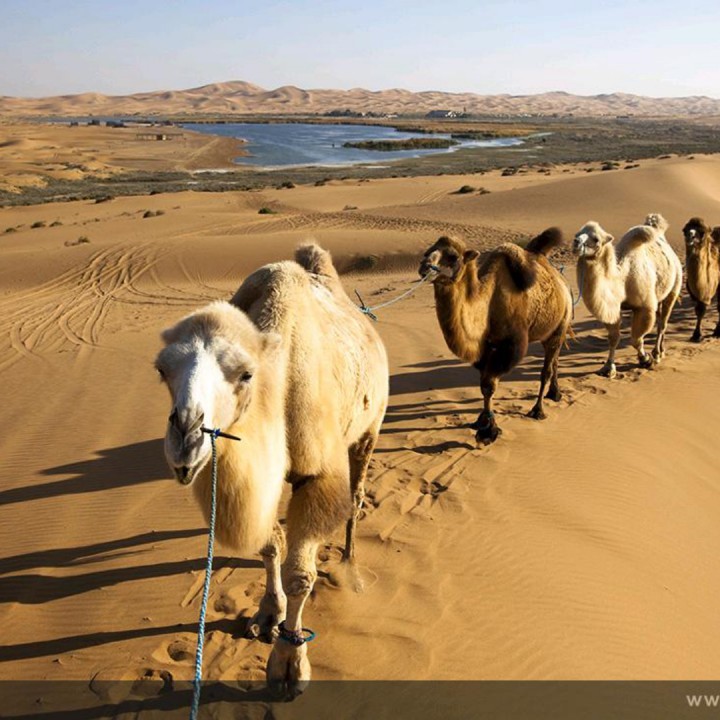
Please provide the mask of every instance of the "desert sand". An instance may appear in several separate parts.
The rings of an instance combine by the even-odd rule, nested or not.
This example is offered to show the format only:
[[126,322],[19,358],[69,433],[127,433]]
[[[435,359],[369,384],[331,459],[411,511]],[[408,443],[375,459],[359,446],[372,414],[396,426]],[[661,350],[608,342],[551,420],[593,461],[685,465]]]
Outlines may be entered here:
[[[227,137],[211,136],[174,127],[145,127],[139,126],[120,128],[84,125],[71,127],[68,123],[46,124],[32,124],[12,121],[0,124],[0,190],[19,191],[25,187],[44,184],[47,178],[67,180],[79,180],[89,176],[101,178],[120,171],[161,171],[234,168],[233,159],[245,154],[242,141]],[[159,134],[165,135],[168,139],[160,142],[151,138]]]
[[[190,679],[207,535],[190,491],[169,478],[161,443],[170,402],[152,367],[161,329],[210,300],[229,297],[248,272],[267,262],[290,257],[295,245],[312,237],[334,253],[349,294],[357,288],[371,306],[403,292],[415,278],[419,253],[442,233],[460,234],[482,249],[559,224],[568,237],[592,217],[617,236],[653,210],[670,220],[669,241],[682,250],[681,225],[694,214],[720,224],[720,161],[716,156],[643,162],[637,170],[586,174],[580,167],[552,175],[482,176],[488,194],[453,195],[463,183],[480,184],[474,176],[333,182],[324,187],[216,194],[185,193],[2,209],[0,227],[18,229],[0,236],[0,369],[3,391],[3,432],[0,436],[0,547],[0,657],[3,678],[15,679],[133,678],[167,669],[177,679]],[[340,531],[321,553],[321,575],[304,617],[319,636],[310,649],[315,679],[711,679],[720,676],[720,622],[717,611],[720,484],[715,453],[720,416],[720,341],[689,344],[694,316],[686,293],[671,317],[668,358],[656,370],[638,370],[625,332],[618,356],[619,377],[611,381],[594,374],[605,359],[605,332],[580,303],[573,323],[577,337],[560,356],[562,398],[543,423],[525,418],[538,384],[539,347],[499,386],[497,411],[504,435],[491,447],[477,447],[468,427],[480,408],[477,374],[451,356],[438,329],[431,288],[423,287],[409,299],[378,313],[391,364],[390,406],[370,474],[357,551],[365,592],[355,593],[339,572]],[[269,645],[241,638],[244,624],[262,593],[264,575],[258,557],[232,558],[219,547],[210,605],[205,675],[212,679],[262,679]],[[573,262],[566,260],[565,275],[575,290]],[[257,215],[261,206],[275,207],[276,215]],[[165,211],[162,216],[142,218],[146,210]]]

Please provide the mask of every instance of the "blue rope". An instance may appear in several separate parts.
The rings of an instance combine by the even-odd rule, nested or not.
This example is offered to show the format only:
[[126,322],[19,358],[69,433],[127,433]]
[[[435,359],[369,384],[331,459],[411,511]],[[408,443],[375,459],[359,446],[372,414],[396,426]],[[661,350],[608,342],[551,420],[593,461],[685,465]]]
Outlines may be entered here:
[[218,428],[211,430],[202,427],[202,431],[210,435],[212,451],[212,471],[211,502],[206,573],[203,589],[199,622],[197,647],[195,663],[195,675],[193,683],[193,693],[190,720],[196,720],[199,708],[202,677],[202,667],[207,605],[209,596],[214,550],[215,522],[216,514],[217,470],[217,454],[216,443],[217,437],[224,435]]
[[[359,310],[366,315],[372,320],[376,322],[378,319],[375,313],[376,310],[392,305],[408,296],[412,294],[421,286],[429,280],[434,279],[435,276],[428,273],[418,281],[415,282],[411,288],[400,295],[394,298],[375,306],[371,307],[367,306],[359,292],[355,289],[355,293],[360,303]],[[429,268],[436,274],[440,273],[440,268],[434,265],[429,265]]]

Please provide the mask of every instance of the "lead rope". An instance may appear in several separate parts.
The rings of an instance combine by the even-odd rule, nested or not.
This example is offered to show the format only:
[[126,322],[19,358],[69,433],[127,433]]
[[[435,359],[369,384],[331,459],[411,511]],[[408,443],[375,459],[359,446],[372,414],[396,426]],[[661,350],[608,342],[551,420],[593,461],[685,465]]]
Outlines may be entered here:
[[203,653],[207,606],[209,596],[214,550],[214,545],[216,510],[217,480],[217,456],[216,439],[220,437],[240,441],[240,438],[223,432],[218,428],[210,429],[203,426],[200,431],[210,435],[212,451],[211,500],[206,573],[204,582],[198,630],[198,637],[195,664],[195,675],[193,683],[193,695],[190,716],[190,720],[196,720],[198,714],[201,690]]
[[397,297],[372,307],[367,306],[358,291],[354,291],[360,303],[360,311],[367,315],[372,321],[378,321],[375,311],[396,303],[416,292],[424,283],[434,278],[436,274],[441,271],[437,266],[429,265],[432,272],[427,274],[418,281],[408,290]]

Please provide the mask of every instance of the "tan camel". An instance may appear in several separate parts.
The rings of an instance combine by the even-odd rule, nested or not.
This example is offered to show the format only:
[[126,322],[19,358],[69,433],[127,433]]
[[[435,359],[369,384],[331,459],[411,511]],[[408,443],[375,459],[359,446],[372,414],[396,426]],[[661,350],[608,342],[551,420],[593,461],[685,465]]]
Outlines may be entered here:
[[[249,627],[250,634],[277,638],[267,664],[268,684],[290,697],[302,692],[312,674],[302,633],[302,610],[316,579],[316,552],[320,543],[347,517],[345,560],[353,560],[355,523],[363,496],[365,475],[386,408],[388,396],[388,366],[384,346],[374,328],[344,293],[329,254],[314,244],[298,249],[295,260],[266,265],[247,278],[229,303],[216,302],[184,318],[162,335],[166,344],[155,364],[170,392],[173,404],[165,439],[165,456],[178,481],[185,485],[194,484],[195,495],[207,518],[210,505],[210,440],[201,427],[219,428],[241,438],[241,442],[218,439],[217,538],[223,545],[243,553],[261,552],[267,575],[266,592]],[[286,540],[278,522],[278,505],[285,480],[293,487],[287,513],[287,558],[280,568]]]
[[[700,343],[702,339],[701,325],[708,307],[716,296],[720,314],[720,297],[718,290],[720,275],[720,228],[716,228],[712,231],[700,217],[693,217],[684,226],[683,231],[686,247],[686,286],[695,306],[697,322],[690,342]],[[715,337],[720,337],[720,317],[713,333]]]
[[[599,372],[608,377],[616,376],[615,354],[620,335],[622,309],[632,309],[631,343],[636,348],[640,367],[650,367],[665,356],[665,333],[669,317],[680,293],[682,282],[682,265],[677,255],[665,238],[668,223],[658,214],[647,215],[645,224],[630,228],[615,246],[613,236],[608,233],[595,221],[590,221],[576,234],[572,250],[578,256],[577,266],[578,286],[588,310],[608,329],[609,354],[606,362]],[[653,326],[657,314],[658,333],[652,357],[644,351],[644,338]]]
[[419,269],[420,275],[424,277],[434,270],[437,274],[433,281],[437,317],[448,347],[459,358],[472,364],[479,371],[484,407],[473,426],[476,430],[476,440],[488,443],[495,441],[500,433],[492,408],[492,399],[497,387],[499,377],[509,372],[525,356],[529,342],[542,341],[545,353],[538,398],[529,415],[537,419],[544,419],[543,399],[545,388],[549,381],[548,398],[557,402],[561,396],[558,381],[558,358],[572,317],[572,299],[568,288],[561,275],[549,262],[546,255],[563,242],[559,229],[551,228],[532,240],[526,250],[514,244],[504,244],[483,256],[457,239],[441,237],[425,253]]

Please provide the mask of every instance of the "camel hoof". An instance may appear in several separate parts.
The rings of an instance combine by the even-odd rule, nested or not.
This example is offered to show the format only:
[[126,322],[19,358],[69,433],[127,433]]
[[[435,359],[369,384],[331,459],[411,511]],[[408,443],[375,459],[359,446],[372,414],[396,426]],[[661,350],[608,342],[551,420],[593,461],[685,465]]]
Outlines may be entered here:
[[265,595],[261,600],[257,613],[249,620],[246,630],[244,634],[247,639],[258,639],[272,643],[277,639],[279,632],[278,626],[285,619],[286,609],[286,600],[284,596],[280,597],[273,595]]
[[616,377],[617,373],[616,367],[614,363],[610,363],[605,365],[598,371],[598,375],[612,379]]
[[639,357],[638,361],[639,367],[644,369],[648,369],[652,368],[654,361],[651,355],[646,354],[645,356]]
[[548,392],[545,396],[546,398],[554,402],[559,402],[562,398],[562,394],[559,389],[555,388],[548,391]]
[[311,668],[307,655],[307,649],[306,644],[295,646],[283,640],[278,640],[273,649],[268,660],[266,673],[268,687],[274,696],[285,701],[292,701],[307,689],[311,676]]
[[[701,333],[695,331],[689,340],[689,342],[696,343],[701,343],[702,341],[702,337]],[[715,337],[718,337],[717,330],[716,330],[714,334]]]
[[492,413],[482,412],[474,425],[476,432],[475,438],[477,442],[481,442],[488,445],[496,441],[498,437],[502,434],[502,430],[497,425]]
[[527,417],[537,420],[543,420],[547,417],[542,407],[534,406],[528,413]]

